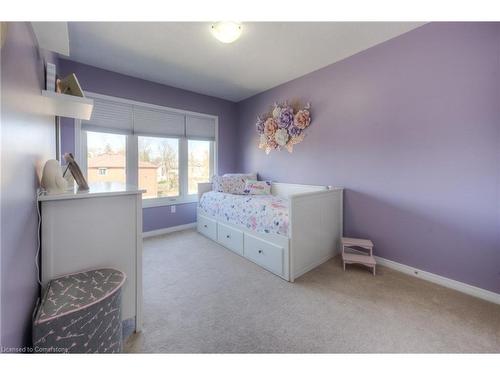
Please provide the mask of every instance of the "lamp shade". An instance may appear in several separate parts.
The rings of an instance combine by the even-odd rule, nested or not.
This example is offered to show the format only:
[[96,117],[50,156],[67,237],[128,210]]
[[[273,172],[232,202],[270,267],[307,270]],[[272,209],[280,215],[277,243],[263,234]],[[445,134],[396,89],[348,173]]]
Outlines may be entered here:
[[231,43],[237,40],[241,36],[242,30],[242,25],[238,23],[234,22],[219,22],[211,25],[211,30],[214,37],[223,43]]

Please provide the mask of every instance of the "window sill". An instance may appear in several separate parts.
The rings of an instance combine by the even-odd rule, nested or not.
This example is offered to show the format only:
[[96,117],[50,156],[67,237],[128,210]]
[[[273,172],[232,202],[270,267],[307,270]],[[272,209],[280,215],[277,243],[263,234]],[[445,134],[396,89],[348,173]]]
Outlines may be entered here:
[[192,196],[184,197],[176,197],[168,198],[170,197],[162,198],[153,198],[147,199],[143,198],[142,203],[142,208],[146,208],[177,205],[191,203],[196,203],[198,200],[197,194]]

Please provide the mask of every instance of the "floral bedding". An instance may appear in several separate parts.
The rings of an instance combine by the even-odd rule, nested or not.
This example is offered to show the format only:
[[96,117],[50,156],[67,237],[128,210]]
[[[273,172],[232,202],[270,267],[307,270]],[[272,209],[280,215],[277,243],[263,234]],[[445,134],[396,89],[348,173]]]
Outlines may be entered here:
[[262,233],[271,233],[288,236],[289,222],[289,215],[288,200],[271,195],[238,195],[212,191],[203,194],[199,202],[200,213],[216,218],[219,221],[243,226],[254,231]]

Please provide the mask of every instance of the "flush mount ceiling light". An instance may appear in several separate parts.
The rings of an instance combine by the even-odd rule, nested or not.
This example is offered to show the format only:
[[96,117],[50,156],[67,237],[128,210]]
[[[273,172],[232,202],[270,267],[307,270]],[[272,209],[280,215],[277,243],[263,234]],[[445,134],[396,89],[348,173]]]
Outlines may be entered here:
[[238,23],[234,22],[217,22],[211,26],[211,31],[215,38],[224,43],[231,43],[237,40],[240,36],[242,32],[242,25]]

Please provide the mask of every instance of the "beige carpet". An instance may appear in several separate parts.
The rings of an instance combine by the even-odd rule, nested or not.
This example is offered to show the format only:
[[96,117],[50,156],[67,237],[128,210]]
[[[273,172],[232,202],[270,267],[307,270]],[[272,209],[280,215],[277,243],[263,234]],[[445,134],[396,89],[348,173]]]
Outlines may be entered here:
[[332,260],[301,277],[294,283],[289,283],[191,230],[144,240],[144,332],[130,336],[125,345],[125,352],[185,353],[314,352],[343,353],[362,352],[500,352],[500,306],[487,302],[381,267],[376,278],[361,267],[351,266],[343,273],[338,259]]

